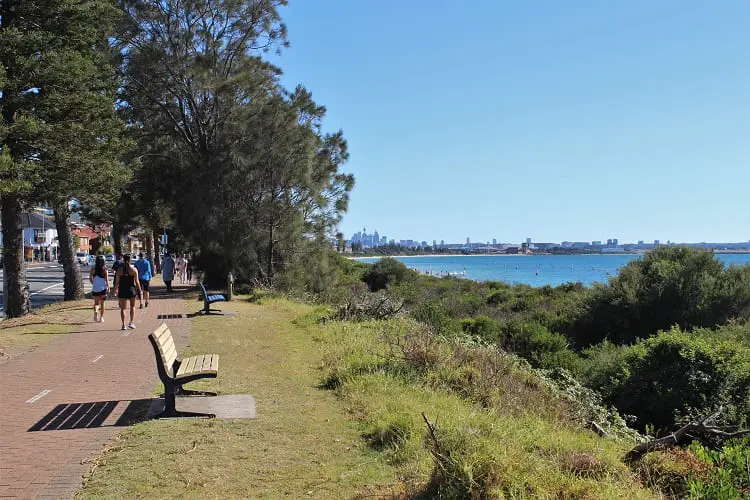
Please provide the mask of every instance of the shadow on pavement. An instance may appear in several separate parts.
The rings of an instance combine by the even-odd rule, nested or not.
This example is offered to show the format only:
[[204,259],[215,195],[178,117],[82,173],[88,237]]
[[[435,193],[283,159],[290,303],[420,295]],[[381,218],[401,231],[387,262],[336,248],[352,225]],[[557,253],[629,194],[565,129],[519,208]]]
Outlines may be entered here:
[[[63,403],[58,405],[29,429],[28,432],[80,429],[106,427],[120,427],[134,424],[145,420],[153,399],[138,399],[136,400],[119,400],[91,402]],[[114,423],[106,424],[105,422],[119,404],[125,402],[129,403],[121,415]]]

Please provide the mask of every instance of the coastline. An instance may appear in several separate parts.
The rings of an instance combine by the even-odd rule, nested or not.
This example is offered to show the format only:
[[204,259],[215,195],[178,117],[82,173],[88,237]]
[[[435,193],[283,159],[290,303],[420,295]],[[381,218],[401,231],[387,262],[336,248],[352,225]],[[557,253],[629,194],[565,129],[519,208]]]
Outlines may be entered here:
[[[628,252],[606,253],[572,253],[568,254],[564,253],[560,254],[547,253],[517,254],[506,254],[502,253],[486,254],[430,254],[408,255],[381,255],[359,256],[347,256],[346,258],[352,260],[370,259],[393,258],[405,259],[414,258],[435,258],[478,257],[531,257],[540,256],[538,257],[555,256],[601,256],[624,255],[643,255],[647,252]],[[736,250],[727,250],[723,251],[713,251],[712,253],[718,255],[723,255],[750,254],[750,251]]]

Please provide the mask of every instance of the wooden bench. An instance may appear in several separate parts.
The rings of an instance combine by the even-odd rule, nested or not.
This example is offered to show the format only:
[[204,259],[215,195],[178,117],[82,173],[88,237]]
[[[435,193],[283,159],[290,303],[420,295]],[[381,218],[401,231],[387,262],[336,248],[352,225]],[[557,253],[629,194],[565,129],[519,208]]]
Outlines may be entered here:
[[226,301],[225,295],[219,294],[209,295],[203,283],[199,282],[203,298],[204,304],[204,308],[203,310],[204,314],[210,314],[213,312],[221,312],[219,311],[210,309],[210,304],[217,302]]
[[192,391],[181,388],[183,384],[202,378],[216,378],[218,371],[219,356],[215,354],[200,355],[182,359],[178,358],[175,344],[168,326],[164,322],[152,333],[148,335],[155,353],[158,375],[164,386],[165,390],[164,398],[165,402],[165,410],[154,418],[198,416],[203,417],[212,417],[216,415],[205,413],[181,412],[175,409],[176,395],[217,395],[213,393],[200,391]]

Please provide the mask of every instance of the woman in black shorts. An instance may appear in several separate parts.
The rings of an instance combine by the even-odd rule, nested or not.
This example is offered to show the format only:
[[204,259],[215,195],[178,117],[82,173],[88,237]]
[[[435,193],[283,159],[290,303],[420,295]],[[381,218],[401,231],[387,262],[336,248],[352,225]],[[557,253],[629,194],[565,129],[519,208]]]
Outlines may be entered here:
[[94,302],[94,322],[103,322],[103,315],[105,311],[105,300],[110,291],[107,268],[106,270],[104,256],[100,255],[96,257],[95,266],[90,272],[89,280],[92,284],[92,295]]
[[[133,329],[137,328],[134,322],[135,299],[141,295],[140,283],[138,277],[138,270],[130,263],[130,254],[123,255],[123,265],[118,268],[115,275],[115,290],[116,288],[120,308],[120,312],[122,323],[122,330],[129,328]],[[125,324],[125,309],[129,306],[130,310],[130,321],[128,325]]]

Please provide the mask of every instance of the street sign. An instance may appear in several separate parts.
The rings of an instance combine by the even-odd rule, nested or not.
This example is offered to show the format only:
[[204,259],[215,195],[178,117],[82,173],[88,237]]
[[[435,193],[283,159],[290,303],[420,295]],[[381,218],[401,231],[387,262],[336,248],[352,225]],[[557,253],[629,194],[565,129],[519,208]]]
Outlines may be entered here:
[[161,245],[167,245],[168,243],[168,237],[166,233],[163,233],[161,236]]

